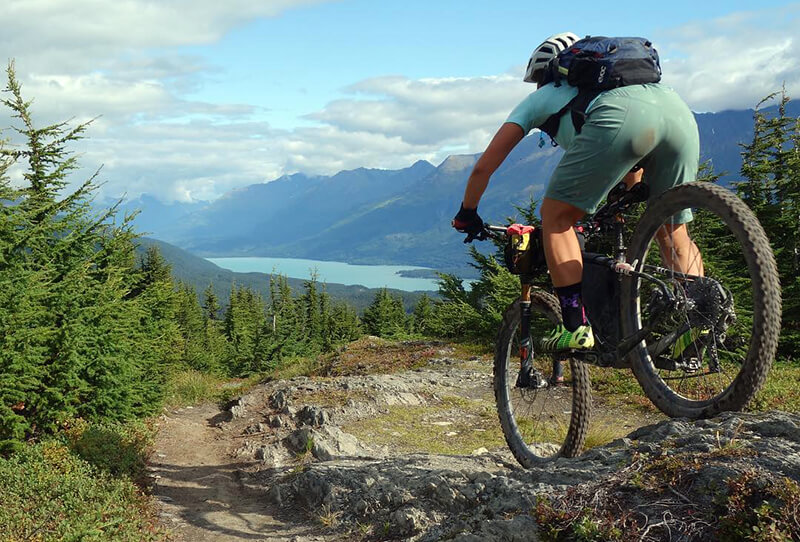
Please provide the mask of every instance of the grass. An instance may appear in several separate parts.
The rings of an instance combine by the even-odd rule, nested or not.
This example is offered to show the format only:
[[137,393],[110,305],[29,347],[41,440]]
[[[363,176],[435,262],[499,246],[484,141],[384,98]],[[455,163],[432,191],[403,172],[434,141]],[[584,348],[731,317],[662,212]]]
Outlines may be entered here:
[[751,411],[760,412],[772,410],[781,410],[789,412],[800,412],[800,387],[798,383],[800,379],[800,363],[796,362],[777,361],[773,365],[764,387],[757,395],[749,407]]
[[388,446],[399,453],[420,452],[453,455],[467,455],[482,447],[489,449],[504,448],[505,443],[493,404],[487,400],[472,400],[454,396],[445,396],[439,402],[424,406],[393,406],[388,408],[388,413],[347,424],[342,429],[371,444]]
[[319,357],[318,366],[311,374],[318,376],[343,376],[393,373],[425,366],[432,358],[440,356],[438,347],[424,341],[400,342],[391,341],[374,337],[365,337],[347,345],[332,353]]
[[626,436],[631,432],[631,428],[622,426],[618,423],[611,423],[607,421],[601,422],[592,419],[588,430],[584,446],[584,450],[586,450],[607,444],[615,440]]
[[[626,408],[643,413],[657,413],[658,411],[644,394],[635,378],[629,370],[604,369],[590,366],[592,392],[596,400],[609,407]],[[748,407],[749,412],[764,412],[772,410],[780,410],[790,412],[800,412],[800,388],[797,384],[800,380],[800,363],[781,360],[774,363],[765,384]]]
[[323,505],[317,515],[319,521],[325,528],[334,529],[340,525],[340,520],[343,512],[336,510],[332,510],[331,505]]
[[453,352],[452,356],[461,359],[468,359],[476,357],[484,361],[492,362],[494,357],[494,345],[489,345],[482,343],[460,343],[449,345],[453,348]]
[[133,421],[125,423],[112,423],[94,424],[78,419],[68,423],[63,434],[66,444],[75,455],[100,471],[116,477],[126,477],[136,481],[143,481],[145,465],[154,439],[154,428],[151,422]]
[[630,370],[624,369],[614,369],[589,366],[592,392],[595,397],[602,400],[603,404],[610,407],[625,407],[644,412],[657,412],[656,408],[650,403]]
[[221,403],[245,392],[264,379],[264,375],[257,375],[244,379],[230,379],[189,369],[174,372],[168,379],[166,387],[165,405],[170,408],[177,408],[207,402]]
[[286,380],[300,376],[310,376],[319,372],[321,361],[319,357],[295,357],[282,360],[278,365],[266,375],[273,380]]

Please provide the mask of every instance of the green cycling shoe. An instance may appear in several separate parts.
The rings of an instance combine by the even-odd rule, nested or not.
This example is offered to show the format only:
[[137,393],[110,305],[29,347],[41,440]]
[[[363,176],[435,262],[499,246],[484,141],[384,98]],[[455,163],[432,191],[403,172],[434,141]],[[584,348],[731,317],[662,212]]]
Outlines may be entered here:
[[579,326],[575,331],[569,331],[560,323],[548,337],[542,339],[540,345],[543,352],[552,353],[574,350],[587,350],[594,347],[594,338],[591,326],[587,324]]

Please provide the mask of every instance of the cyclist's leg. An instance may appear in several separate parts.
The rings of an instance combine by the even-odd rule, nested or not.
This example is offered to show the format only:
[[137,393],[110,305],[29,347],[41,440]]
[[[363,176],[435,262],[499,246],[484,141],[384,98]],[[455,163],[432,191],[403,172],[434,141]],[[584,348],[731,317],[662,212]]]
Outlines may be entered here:
[[665,266],[676,271],[693,275],[704,276],[704,270],[702,256],[697,246],[690,238],[686,224],[668,224],[659,229],[656,234],[656,239],[659,245],[662,261]]
[[[644,169],[643,179],[650,187],[650,197],[651,201],[667,190],[678,185],[696,180],[699,158],[699,141],[695,120],[690,110],[674,92],[668,89],[664,89],[654,94],[660,106],[660,112],[663,116],[660,128],[656,134],[656,144],[642,161]],[[698,275],[703,275],[703,265],[700,252],[690,238],[686,224],[692,220],[692,214],[688,208],[673,216],[672,220],[658,231],[656,236],[664,265],[676,271]]]
[[589,348],[594,344],[591,328],[586,320],[581,298],[583,269],[579,243],[572,227],[586,212],[593,212],[611,188],[631,170],[641,156],[634,156],[625,128],[629,100],[626,96],[601,101],[592,109],[588,120],[581,131],[571,143],[554,172],[545,194],[542,209],[544,247],[552,280],[561,304],[564,326],[554,331],[541,345],[547,350],[557,351],[566,349]]
[[545,254],[553,285],[557,287],[567,286],[581,281],[582,275],[582,259],[580,246],[573,227],[578,220],[585,214],[583,210],[568,203],[545,197],[541,207],[543,238]]

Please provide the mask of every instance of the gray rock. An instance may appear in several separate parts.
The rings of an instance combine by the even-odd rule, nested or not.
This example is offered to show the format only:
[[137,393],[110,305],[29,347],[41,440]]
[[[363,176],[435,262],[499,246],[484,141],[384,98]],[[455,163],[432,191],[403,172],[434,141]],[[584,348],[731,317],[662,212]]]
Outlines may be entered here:
[[389,534],[411,535],[420,531],[428,524],[426,515],[421,511],[413,507],[409,507],[397,510],[390,515],[390,521],[394,531]]
[[[589,499],[618,491],[624,492],[626,505],[652,518],[663,517],[663,505],[652,499],[686,501],[667,491],[653,497],[624,476],[633,461],[644,462],[686,454],[703,454],[701,462],[691,463],[691,476],[673,489],[701,507],[726,490],[725,480],[752,468],[771,480],[783,475],[800,482],[800,415],[787,413],[748,414],[728,413],[706,420],[668,420],[641,428],[627,436],[591,450],[576,458],[564,458],[524,471],[507,450],[493,450],[474,456],[440,456],[420,453],[400,455],[390,450],[380,453],[335,425],[372,416],[394,404],[401,406],[437,402],[466,384],[490,387],[489,374],[459,370],[462,361],[445,359],[415,372],[269,383],[261,388],[259,404],[267,403],[274,411],[249,415],[264,421],[267,437],[254,437],[240,449],[271,467],[255,473],[247,482],[248,487],[264,489],[267,501],[294,510],[318,511],[322,505],[338,515],[341,525],[365,524],[388,527],[387,537],[415,542],[444,540],[475,541],[538,541],[538,532],[532,511],[538,498],[556,498],[580,492]],[[290,404],[293,390],[313,391],[323,389],[357,390],[347,405],[335,410]],[[302,468],[297,468],[297,454],[304,454]]]
[[278,485],[274,485],[267,491],[267,497],[268,501],[280,507],[283,506],[283,501],[280,486]]
[[280,415],[270,415],[267,419],[269,426],[275,428],[280,428],[285,427],[289,424],[286,418]]
[[289,404],[288,394],[286,390],[279,389],[270,396],[269,401],[269,405],[274,409],[279,411],[283,411]]
[[298,423],[315,426],[320,426],[328,424],[331,418],[329,413],[326,409],[316,406],[307,405],[300,409],[300,410],[297,414]]
[[254,454],[255,458],[263,462],[267,466],[279,466],[283,463],[282,459],[282,455],[276,447],[272,446],[264,446],[257,449]]

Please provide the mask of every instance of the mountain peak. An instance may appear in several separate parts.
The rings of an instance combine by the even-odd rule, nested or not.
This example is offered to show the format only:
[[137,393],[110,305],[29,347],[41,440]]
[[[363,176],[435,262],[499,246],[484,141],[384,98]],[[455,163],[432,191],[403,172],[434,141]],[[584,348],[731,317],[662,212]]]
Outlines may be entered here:
[[447,157],[438,167],[440,170],[449,172],[465,170],[473,167],[479,156],[478,154],[471,154],[469,155],[452,155]]

